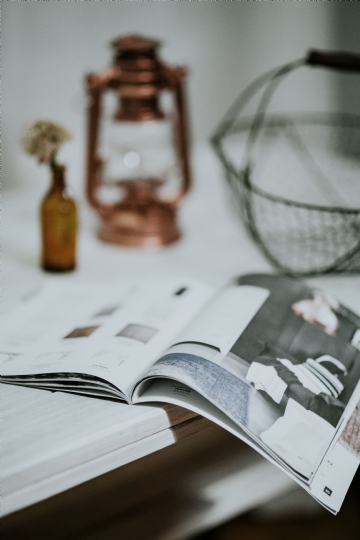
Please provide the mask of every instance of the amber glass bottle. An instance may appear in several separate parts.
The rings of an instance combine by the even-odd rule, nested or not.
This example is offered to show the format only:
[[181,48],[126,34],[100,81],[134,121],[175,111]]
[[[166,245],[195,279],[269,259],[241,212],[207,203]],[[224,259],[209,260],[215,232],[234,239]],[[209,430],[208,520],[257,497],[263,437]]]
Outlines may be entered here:
[[42,253],[42,266],[44,270],[55,272],[65,272],[75,269],[76,263],[77,218],[77,210],[75,202],[67,191],[65,179],[65,167],[62,165],[55,165],[52,170],[52,184],[41,205]]

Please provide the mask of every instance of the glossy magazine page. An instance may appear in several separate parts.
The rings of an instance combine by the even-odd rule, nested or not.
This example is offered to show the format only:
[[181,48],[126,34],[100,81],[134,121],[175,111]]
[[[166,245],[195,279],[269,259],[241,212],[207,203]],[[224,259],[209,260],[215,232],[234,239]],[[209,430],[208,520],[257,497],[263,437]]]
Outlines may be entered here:
[[134,385],[139,378],[169,345],[176,334],[194,317],[211,295],[212,290],[204,284],[190,279],[170,279],[137,283],[117,283],[100,286],[91,284],[69,284],[53,280],[24,300],[3,317],[2,326],[1,363],[3,382],[53,389],[117,397],[128,400]]
[[[329,468],[324,469],[324,457],[334,450],[336,442],[360,399],[360,349],[359,340],[360,318],[340,304],[331,296],[324,292],[311,289],[301,282],[287,277],[260,275],[242,276],[220,292],[200,314],[178,337],[177,342],[149,371],[148,377],[166,377],[180,382],[204,396],[237,424],[272,456],[283,463],[303,485],[310,487],[316,478],[316,497],[320,499],[320,483],[326,500],[320,501],[336,512],[339,507],[339,501],[345,494],[359,459],[359,450],[354,449],[351,455],[350,478],[345,490],[333,481],[339,487],[337,500],[334,504],[337,488],[327,486],[326,481],[329,477]],[[340,457],[333,470],[341,470],[340,461],[345,459]]]

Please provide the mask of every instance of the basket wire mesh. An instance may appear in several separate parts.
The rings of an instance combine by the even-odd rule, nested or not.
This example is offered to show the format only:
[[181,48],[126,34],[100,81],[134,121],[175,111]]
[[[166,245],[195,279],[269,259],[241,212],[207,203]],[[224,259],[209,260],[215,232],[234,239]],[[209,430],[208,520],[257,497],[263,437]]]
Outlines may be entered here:
[[[306,65],[320,65],[360,73],[360,56],[342,53],[322,53],[312,52],[305,58],[266,73],[253,82],[238,98],[219,125],[211,139],[214,148],[224,167],[226,179],[232,193],[232,198],[249,233],[272,264],[285,273],[298,276],[306,276],[330,273],[360,273],[360,208],[347,206],[342,193],[349,185],[360,194],[360,116],[334,113],[310,113],[279,115],[267,115],[268,105],[275,91],[286,75]],[[239,114],[253,95],[264,88],[255,116],[239,120]],[[312,183],[308,190],[306,203],[283,195],[292,186],[304,185],[305,178]],[[273,193],[263,188],[261,180],[267,181],[270,176],[277,179],[277,189]]]

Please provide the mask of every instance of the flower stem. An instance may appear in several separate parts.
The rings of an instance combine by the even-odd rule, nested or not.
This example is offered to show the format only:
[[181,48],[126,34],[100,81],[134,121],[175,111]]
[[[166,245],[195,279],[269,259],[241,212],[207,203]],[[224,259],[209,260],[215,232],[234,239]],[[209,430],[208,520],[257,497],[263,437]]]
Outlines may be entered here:
[[56,151],[54,151],[51,155],[50,163],[50,167],[53,171],[57,169],[58,165],[56,161]]

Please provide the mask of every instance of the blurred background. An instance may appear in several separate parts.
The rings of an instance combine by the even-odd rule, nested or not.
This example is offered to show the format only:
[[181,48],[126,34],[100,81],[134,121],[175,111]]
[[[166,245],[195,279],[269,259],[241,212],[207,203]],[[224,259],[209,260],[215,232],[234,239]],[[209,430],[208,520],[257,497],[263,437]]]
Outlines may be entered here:
[[[21,127],[37,118],[50,118],[68,127],[75,139],[62,150],[62,159],[70,165],[67,178],[77,193],[81,193],[84,179],[85,121],[84,75],[101,70],[110,65],[112,58],[110,41],[121,34],[136,33],[162,40],[161,56],[165,62],[185,65],[189,68],[188,89],[189,113],[193,143],[204,143],[224,113],[240,92],[256,77],[271,68],[302,57],[309,48],[360,51],[359,23],[360,11],[356,2],[170,2],[6,2],[2,3],[3,98],[2,129],[3,161],[2,166],[3,190],[42,178],[45,186],[49,175],[45,168],[39,168],[35,161],[24,155],[19,146]],[[318,69],[316,76],[309,70],[291,78],[273,107],[284,110],[328,110],[359,111],[360,84],[341,85],[338,75]]]
[[[112,58],[110,40],[125,34],[135,33],[162,40],[161,58],[168,63],[183,64],[189,68],[187,92],[193,148],[207,144],[210,134],[242,89],[259,75],[272,68],[302,57],[311,48],[360,52],[360,5],[356,2],[213,2],[196,1],[176,2],[131,1],[95,2],[8,2],[2,2],[2,184],[4,192],[29,186],[41,194],[48,184],[49,172],[23,153],[19,143],[23,126],[37,118],[50,118],[66,126],[74,136],[73,141],[61,150],[61,160],[68,164],[68,179],[78,198],[83,197],[86,129],[85,112],[84,76],[90,72],[97,72],[110,65]],[[222,540],[262,538],[279,538],[291,534],[293,538],[330,538],[348,533],[349,538],[354,538],[359,528],[359,476],[337,521],[300,491],[281,501],[206,534],[203,538]],[[301,75],[301,80],[294,76],[274,103],[276,110],[340,110],[344,112],[360,112],[360,81],[344,86],[337,74],[319,70],[315,77],[310,71]]]

